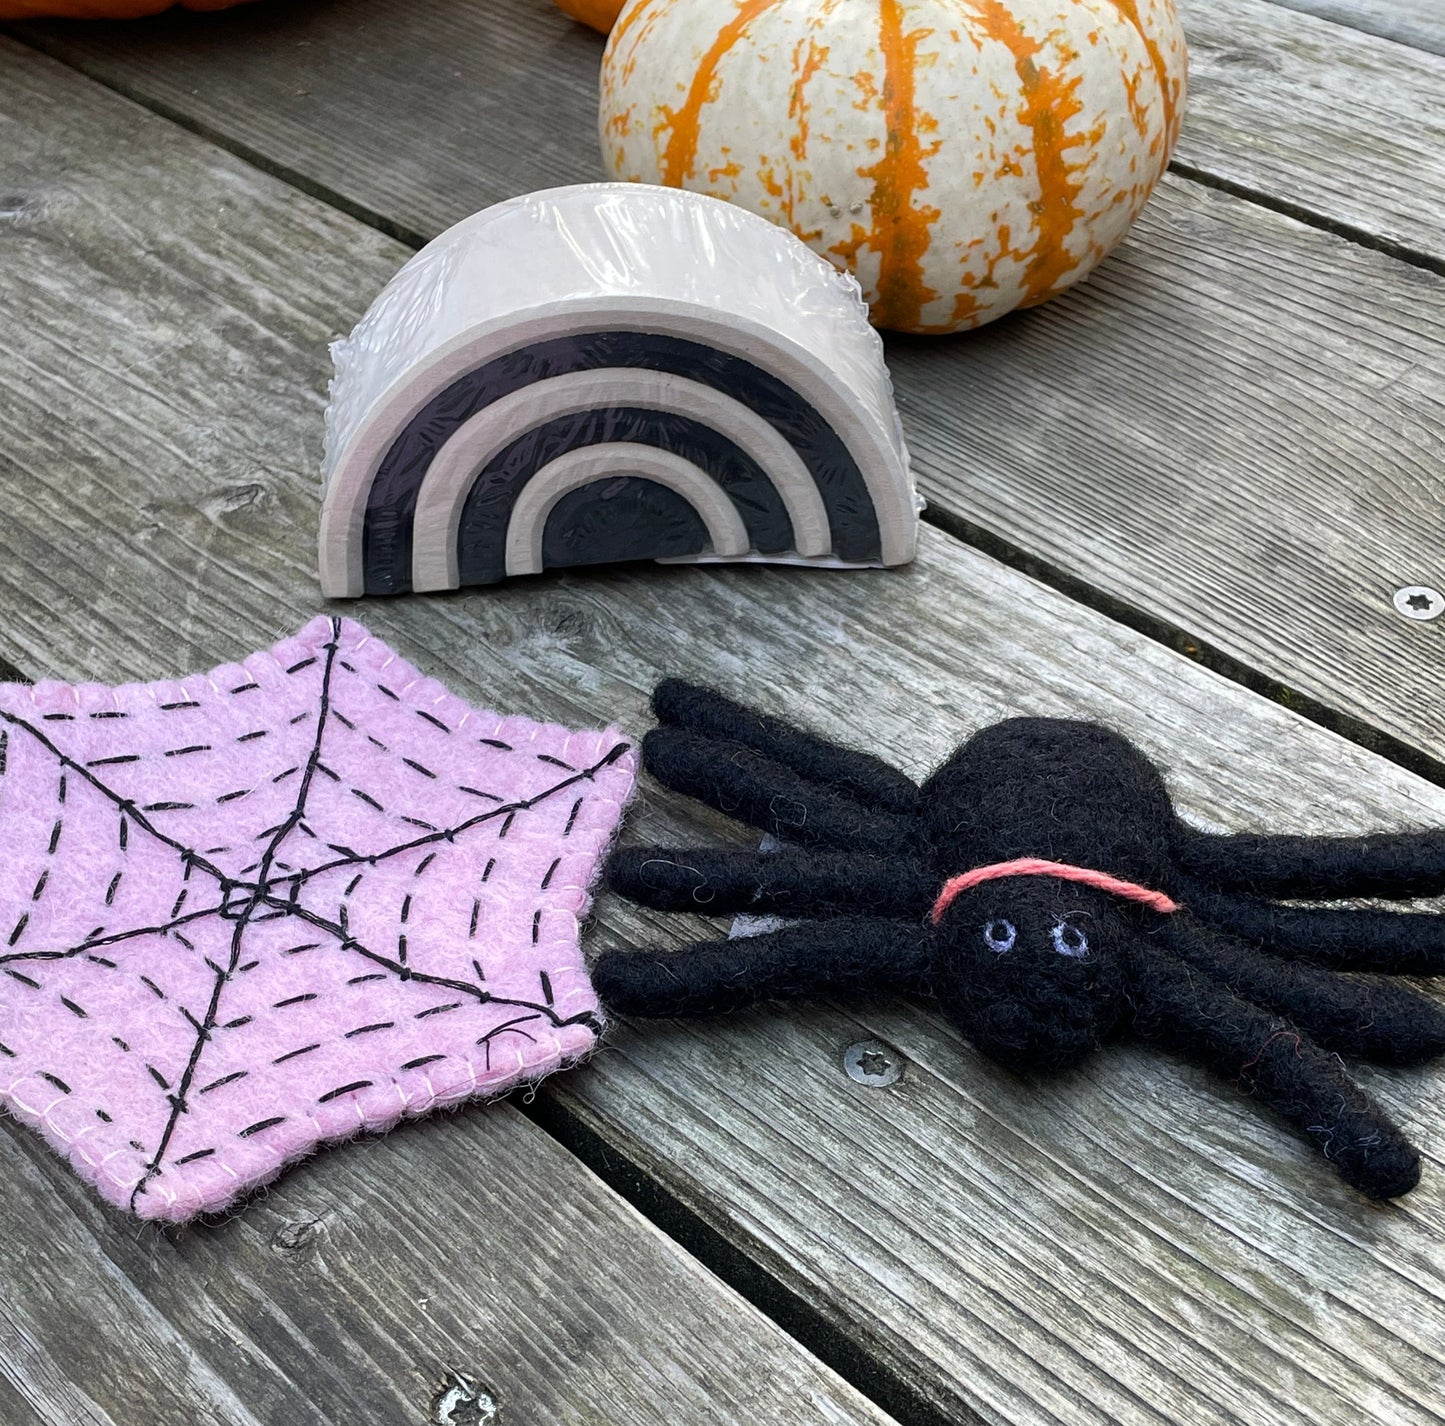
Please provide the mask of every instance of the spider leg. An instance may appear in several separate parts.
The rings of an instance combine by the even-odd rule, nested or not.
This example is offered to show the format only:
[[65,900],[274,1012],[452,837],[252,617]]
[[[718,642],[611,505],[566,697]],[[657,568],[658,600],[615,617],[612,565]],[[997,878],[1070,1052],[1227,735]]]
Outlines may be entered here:
[[733,744],[740,744],[781,764],[801,777],[840,789],[870,807],[897,813],[910,813],[917,805],[918,788],[906,775],[875,756],[847,748],[735,702],[715,690],[677,680],[667,680],[657,686],[652,699],[654,711],[662,724]]
[[1445,1007],[1409,988],[1377,977],[1342,978],[1332,971],[1288,963],[1207,928],[1186,915],[1165,918],[1153,938],[1175,958],[1223,983],[1231,992],[1291,1021],[1324,1049],[1384,1064],[1418,1064],[1445,1053]]
[[1339,1061],[1287,1021],[1248,1002],[1206,972],[1175,959],[1168,951],[1140,936],[1133,944],[1135,1016],[1132,1029],[1140,1038],[1195,1061],[1238,1084],[1270,1106],[1324,1153],[1345,1180],[1372,1199],[1391,1199],[1411,1190],[1419,1180],[1419,1154],[1385,1112],[1346,1075]]
[[855,852],[812,852],[788,847],[774,853],[704,849],[625,848],[614,855],[607,872],[610,888],[634,901],[660,910],[719,915],[746,912],[803,918],[863,912],[921,920],[936,892],[936,880],[918,860],[882,858]]
[[1179,885],[1178,896],[1196,919],[1256,947],[1288,958],[1310,962],[1333,969],[1393,974],[1445,975],[1445,916],[1436,913],[1291,906],[1241,894],[1216,891],[1188,878]]
[[731,742],[671,727],[658,727],[643,738],[643,762],[648,771],[662,784],[781,838],[807,845],[882,855],[911,854],[917,843],[917,827],[910,816],[870,808],[850,795],[824,787],[740,743]]
[[1445,831],[1386,833],[1344,838],[1206,833],[1179,821],[1175,824],[1175,853],[1185,871],[1214,887],[1271,896],[1330,899],[1361,897],[1407,898],[1445,893]]
[[593,965],[592,981],[605,1007],[618,1014],[653,1018],[693,1018],[735,1010],[769,999],[800,999],[848,990],[906,991],[922,989],[926,979],[927,935],[921,924],[878,918],[852,918],[787,927],[772,933],[726,941],[700,942],[674,953],[657,950],[604,952]]

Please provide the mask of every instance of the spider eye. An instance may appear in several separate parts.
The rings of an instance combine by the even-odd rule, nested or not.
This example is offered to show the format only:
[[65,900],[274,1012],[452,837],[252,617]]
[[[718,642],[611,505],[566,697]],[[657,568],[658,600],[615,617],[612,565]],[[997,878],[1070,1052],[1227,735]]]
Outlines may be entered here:
[[995,919],[986,924],[983,929],[983,937],[989,949],[1000,954],[1006,953],[1012,949],[1016,940],[1016,929],[1012,923],[1003,919]]
[[1088,940],[1083,931],[1065,920],[1054,925],[1052,936],[1054,948],[1059,954],[1075,958],[1082,958],[1088,954]]

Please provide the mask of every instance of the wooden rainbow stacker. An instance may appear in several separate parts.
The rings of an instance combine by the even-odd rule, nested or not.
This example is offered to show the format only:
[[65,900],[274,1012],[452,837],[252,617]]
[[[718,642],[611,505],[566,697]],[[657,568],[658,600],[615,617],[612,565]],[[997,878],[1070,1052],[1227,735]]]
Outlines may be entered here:
[[918,509],[882,349],[856,285],[782,229],[721,201],[678,190],[631,184],[596,184],[553,190],[498,204],[453,226],[409,261],[379,296],[348,341],[335,344],[320,544],[322,592],[335,597],[451,589],[562,567],[630,560],[748,560],[841,567],[903,564],[914,554]]

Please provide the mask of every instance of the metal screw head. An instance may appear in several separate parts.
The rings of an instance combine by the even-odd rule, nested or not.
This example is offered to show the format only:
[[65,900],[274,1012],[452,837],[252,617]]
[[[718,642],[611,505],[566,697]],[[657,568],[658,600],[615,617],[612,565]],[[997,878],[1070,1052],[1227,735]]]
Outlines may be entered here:
[[843,1066],[850,1079],[870,1087],[886,1087],[898,1082],[902,1073],[902,1057],[895,1050],[876,1039],[857,1041],[846,1048],[843,1057]]
[[1408,586],[1397,590],[1393,597],[1393,604],[1398,613],[1409,619],[1422,621],[1435,619],[1445,611],[1445,596],[1435,589],[1427,586]]

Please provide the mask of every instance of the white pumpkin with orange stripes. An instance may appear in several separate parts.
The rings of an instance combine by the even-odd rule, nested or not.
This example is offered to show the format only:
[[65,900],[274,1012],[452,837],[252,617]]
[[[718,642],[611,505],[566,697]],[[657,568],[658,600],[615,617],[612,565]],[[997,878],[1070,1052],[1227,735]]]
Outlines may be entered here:
[[1186,87],[1187,51],[1172,0],[629,0],[612,31],[603,66],[600,131],[605,164],[615,178],[688,188],[739,203],[787,227],[860,281],[879,327],[941,334],[979,325],[1012,310],[1045,301],[1088,275],[1128,231],[1165,168],[1178,135]]

